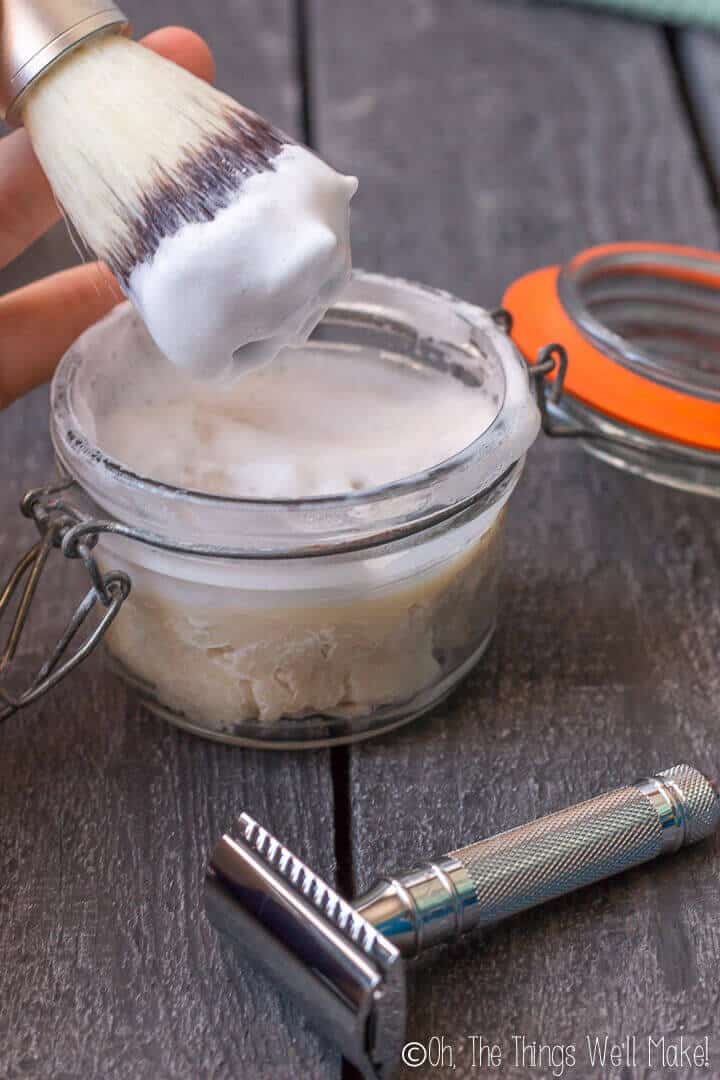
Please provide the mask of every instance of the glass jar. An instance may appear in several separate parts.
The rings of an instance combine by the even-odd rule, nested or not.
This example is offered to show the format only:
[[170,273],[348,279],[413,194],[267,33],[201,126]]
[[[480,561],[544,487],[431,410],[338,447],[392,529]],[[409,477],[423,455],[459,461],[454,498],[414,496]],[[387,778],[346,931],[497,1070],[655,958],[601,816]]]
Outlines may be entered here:
[[138,318],[126,304],[84,334],[63,359],[52,383],[51,434],[57,461],[69,489],[34,495],[26,505],[35,517],[67,516],[58,541],[67,555],[80,554],[99,582],[132,582],[121,611],[109,618],[105,643],[113,665],[136,689],[150,709],[181,726],[208,737],[248,745],[295,747],[348,741],[390,729],[428,710],[447,694],[481,657],[491,639],[497,616],[504,509],[522,471],[525,454],[538,432],[539,420],[526,365],[509,338],[487,312],[437,291],[397,279],[356,272],[340,303],[330,311],[306,348],[326,350],[333,362],[347,362],[355,346],[375,350],[384,363],[431,370],[440,377],[459,380],[492,407],[470,445],[421,473],[368,490],[300,499],[240,499],[181,489],[136,473],[106,455],[96,442],[98,426],[132,386],[142,386],[143,357],[134,345]]

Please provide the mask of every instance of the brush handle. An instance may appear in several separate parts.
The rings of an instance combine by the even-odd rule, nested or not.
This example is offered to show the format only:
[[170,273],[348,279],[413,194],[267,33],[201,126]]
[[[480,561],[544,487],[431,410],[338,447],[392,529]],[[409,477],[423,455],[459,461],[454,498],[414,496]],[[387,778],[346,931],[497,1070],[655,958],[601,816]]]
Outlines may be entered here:
[[720,799],[716,787],[696,769],[682,764],[651,778],[598,797],[453,852],[421,868],[386,879],[355,902],[355,908],[407,956],[414,955],[438,943],[452,939],[475,927],[492,925],[512,915],[695,842],[711,834],[720,822]]
[[21,98],[31,85],[71,50],[101,32],[123,32],[128,26],[127,18],[112,0],[3,0],[0,24],[0,113],[13,125],[19,124]]

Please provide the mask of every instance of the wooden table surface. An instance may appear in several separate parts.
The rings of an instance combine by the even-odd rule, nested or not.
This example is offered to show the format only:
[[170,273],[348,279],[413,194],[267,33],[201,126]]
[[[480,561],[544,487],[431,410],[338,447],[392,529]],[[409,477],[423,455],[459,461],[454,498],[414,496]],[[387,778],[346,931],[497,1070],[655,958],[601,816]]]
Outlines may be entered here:
[[[681,759],[720,773],[720,591],[720,516],[716,502],[658,487],[592,461],[578,447],[539,439],[511,507],[500,628],[485,660],[445,705],[394,735],[345,750],[266,754],[204,742],[153,719],[95,657],[46,699],[0,728],[0,1076],[10,1078],[334,1078],[354,1075],[273,989],[220,950],[200,906],[205,853],[234,813],[245,807],[348,893],[369,883],[376,873],[529,819]],[[217,0],[202,7],[188,0],[126,0],[138,33],[165,22],[185,22],[206,35],[216,52],[219,85],[319,149],[336,167],[361,177],[353,214],[355,265],[413,277],[493,307],[512,278],[596,242],[642,239],[718,247],[713,181],[720,164],[720,125],[710,106],[720,50],[715,40],[560,6],[489,0]],[[577,1045],[572,1077],[720,1076],[720,840],[514,919],[487,939],[440,950],[412,968],[408,1040],[444,1035],[455,1050],[455,1075],[550,1076],[551,1070],[514,1059],[512,1035],[545,1044]],[[0,567],[6,572],[31,538],[15,507],[22,491],[51,477],[46,392],[41,389],[0,417]],[[592,1068],[583,1041],[593,1034],[710,1041],[710,1068],[651,1069],[641,1052],[636,1067]],[[33,620],[25,667],[42,658],[82,582],[69,566],[52,566]],[[74,252],[58,228],[0,276],[2,291],[72,261]],[[503,1065],[493,1071],[471,1069],[468,1037],[475,1033],[503,1047]],[[427,1065],[406,1075],[445,1075]]]

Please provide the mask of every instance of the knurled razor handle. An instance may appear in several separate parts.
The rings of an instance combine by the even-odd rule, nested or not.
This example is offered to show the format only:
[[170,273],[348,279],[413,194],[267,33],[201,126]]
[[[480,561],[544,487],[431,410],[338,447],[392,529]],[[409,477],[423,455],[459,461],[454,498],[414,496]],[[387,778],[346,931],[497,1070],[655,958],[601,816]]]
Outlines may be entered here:
[[356,908],[406,955],[411,955],[477,927],[490,925],[514,914],[693,843],[711,834],[720,820],[720,799],[716,786],[691,766],[681,764],[652,777],[455,851],[419,869],[384,880],[354,903]]

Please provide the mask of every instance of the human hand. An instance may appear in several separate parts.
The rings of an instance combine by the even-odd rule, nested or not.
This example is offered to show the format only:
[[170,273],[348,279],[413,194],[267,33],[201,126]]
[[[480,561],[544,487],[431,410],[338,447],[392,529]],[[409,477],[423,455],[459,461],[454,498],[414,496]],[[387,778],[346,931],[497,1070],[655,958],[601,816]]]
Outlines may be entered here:
[[[79,334],[109,311],[123,296],[115,279],[103,264],[95,262],[66,270],[0,297],[0,408],[5,407],[22,394],[50,378],[59,360]],[[0,268],[6,265],[52,226],[60,215],[49,185],[34,154],[26,132],[20,128],[0,140]],[[155,31],[143,39],[142,44],[210,82],[215,74],[212,54],[203,39],[187,29],[172,27]]]

